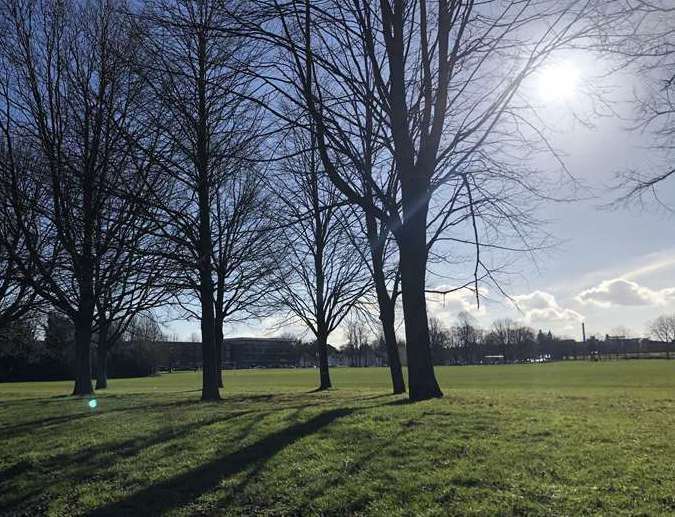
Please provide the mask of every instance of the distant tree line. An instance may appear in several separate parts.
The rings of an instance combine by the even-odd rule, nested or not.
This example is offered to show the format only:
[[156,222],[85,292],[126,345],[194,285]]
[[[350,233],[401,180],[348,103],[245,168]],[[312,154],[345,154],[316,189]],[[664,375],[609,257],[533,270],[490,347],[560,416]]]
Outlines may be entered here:
[[[459,313],[454,325],[447,326],[436,317],[430,318],[430,329],[432,361],[435,366],[523,363],[569,360],[594,360],[628,358],[670,358],[675,352],[675,315],[660,315],[649,326],[651,339],[607,335],[602,339],[592,336],[585,342],[555,336],[549,331],[536,330],[509,319],[496,321],[487,329],[481,328],[468,313]],[[49,313],[43,328],[40,321],[23,319],[6,326],[0,336],[0,382],[30,380],[65,380],[73,377],[73,348],[74,330],[71,322],[57,313]],[[158,374],[161,369],[198,369],[202,367],[201,355],[197,351],[199,343],[172,341],[162,332],[158,323],[150,317],[143,315],[136,318],[121,337],[119,343],[112,343],[105,362],[98,357],[98,346],[94,347],[93,373],[98,385],[109,377],[138,377]],[[328,362],[335,366],[362,367],[389,366],[389,352],[382,334],[374,335],[364,320],[352,319],[347,324],[347,342],[341,347],[327,346]],[[315,340],[303,340],[286,333],[277,339],[272,350],[252,351],[245,353],[247,360],[240,364],[234,356],[226,368],[275,367],[315,367],[319,365],[319,343]],[[406,364],[405,341],[397,342],[397,350],[403,354],[402,363]]]
[[[74,328],[70,320],[55,312],[46,315],[46,322],[27,318],[16,321],[5,327],[0,335],[0,381],[57,380],[72,379],[74,374]],[[157,373],[157,349],[154,344],[165,338],[157,322],[146,316],[142,315],[135,318],[119,338],[119,342],[108,343],[109,349],[104,362],[98,355],[99,345],[94,348],[94,374],[98,385],[105,383],[108,377],[142,377]],[[93,338],[94,343],[98,345],[99,336],[95,334]]]
[[[377,319],[395,394],[405,391],[397,333],[397,307],[402,308],[408,368],[408,394],[413,401],[442,396],[433,368],[434,358],[456,348],[438,344],[427,311],[427,295],[470,289],[479,305],[483,284],[501,291],[499,278],[512,253],[532,253],[548,244],[536,215],[538,207],[552,201],[568,171],[548,139],[544,121],[526,93],[526,83],[548,63],[573,50],[640,59],[657,76],[661,62],[671,69],[670,46],[665,58],[653,60],[650,42],[641,38],[640,13],[649,8],[658,21],[662,6],[593,0],[478,2],[469,1],[217,0],[0,0],[0,326],[7,335],[25,335],[31,321],[56,314],[68,321],[72,338],[24,353],[25,364],[38,364],[42,356],[56,371],[69,361],[76,395],[90,395],[107,384],[107,368],[116,369],[123,344],[146,342],[129,338],[141,320],[169,307],[172,316],[201,322],[202,400],[218,400],[222,378],[224,325],[273,316],[282,323],[302,324],[315,340],[319,359],[319,389],[331,388],[328,339],[353,316]],[[461,356],[476,359],[481,341],[510,361],[530,355],[533,339],[529,331],[509,325],[491,330],[479,339],[469,324],[459,326]],[[462,270],[453,285],[431,290],[427,276],[449,265]],[[663,149],[671,149],[668,114],[657,123]],[[553,179],[538,165],[543,155],[561,167]],[[658,106],[669,106],[670,79],[658,95]],[[4,348],[11,349],[18,341],[6,338]]]
[[496,320],[488,329],[481,329],[469,314],[460,312],[455,325],[448,327],[435,318],[430,319],[431,342],[434,364],[467,364],[512,363],[534,362],[629,357],[662,357],[669,358],[675,350],[675,315],[661,315],[649,325],[649,334],[653,339],[606,335],[602,340],[592,335],[586,342],[553,335],[550,330],[546,331],[538,330],[509,319]]

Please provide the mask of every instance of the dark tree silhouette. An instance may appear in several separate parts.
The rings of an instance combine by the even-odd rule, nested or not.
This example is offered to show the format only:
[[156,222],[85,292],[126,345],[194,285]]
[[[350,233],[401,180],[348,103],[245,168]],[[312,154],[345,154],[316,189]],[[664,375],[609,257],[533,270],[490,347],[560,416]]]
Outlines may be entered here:
[[[241,256],[242,237],[237,237],[238,257],[230,257],[232,239],[241,231],[250,239],[250,215],[259,213],[250,207],[251,185],[257,184],[253,174],[248,180],[238,168],[251,166],[256,155],[248,156],[255,134],[257,121],[256,112],[246,100],[250,80],[241,71],[254,49],[231,31],[232,19],[226,7],[234,8],[235,2],[187,2],[168,0],[147,1],[137,18],[145,35],[139,69],[148,91],[143,118],[151,137],[136,142],[154,159],[166,179],[147,202],[164,212],[159,230],[167,241],[165,255],[171,263],[173,288],[182,307],[199,318],[201,325],[203,368],[202,400],[217,400],[220,368],[219,344],[223,320],[247,304],[238,289],[250,295],[251,285],[256,283],[250,264],[257,263]],[[240,198],[228,199],[236,185],[249,185]],[[241,214],[246,214],[243,231],[239,226]],[[239,275],[235,285],[229,285],[233,275]],[[199,311],[191,309],[196,297]]]
[[[268,315],[269,289],[279,256],[285,251],[279,246],[274,232],[273,213],[275,207],[270,199],[271,195],[264,181],[263,172],[252,167],[245,161],[223,179],[218,188],[213,218],[215,231],[214,246],[215,293],[214,297],[216,350],[219,374],[219,384],[222,388],[223,325],[227,322],[235,322]],[[247,161],[252,158],[248,153]]]
[[627,70],[638,78],[641,84],[634,91],[633,105],[635,110],[630,129],[649,135],[651,158],[644,169],[621,171],[618,188],[623,191],[620,200],[627,202],[639,200],[645,195],[652,195],[659,202],[667,206],[673,201],[660,198],[658,187],[674,177],[673,154],[675,147],[675,46],[673,24],[674,9],[671,0],[634,0],[619,5],[612,17],[613,23],[607,26],[606,34],[598,46],[601,51],[617,58],[619,67]]
[[339,206],[339,193],[321,172],[321,163],[312,133],[296,129],[287,145],[295,145],[295,152],[289,149],[290,158],[284,161],[280,173],[280,180],[286,186],[281,196],[280,221],[280,235],[286,255],[285,260],[280,263],[273,296],[278,306],[284,308],[292,319],[298,320],[308,328],[316,339],[320,373],[319,390],[331,388],[331,383],[328,362],[328,339],[349,313],[360,305],[371,287],[370,278],[353,246],[344,223],[344,215]]
[[[532,121],[533,106],[519,95],[522,83],[558,50],[578,46],[599,32],[600,2],[515,2],[497,3],[405,1],[351,2],[297,0],[292,2],[255,1],[255,18],[243,19],[247,30],[276,47],[283,58],[276,58],[277,70],[260,78],[279,96],[307,114],[316,126],[317,142],[325,172],[347,201],[385,221],[397,241],[408,354],[410,397],[417,400],[441,396],[431,362],[425,292],[431,245],[441,240],[475,246],[474,281],[493,276],[493,270],[481,255],[481,248],[490,246],[481,235],[481,219],[492,217],[484,230],[488,235],[496,226],[509,227],[517,235],[519,226],[529,216],[512,197],[518,187],[529,193],[537,192],[536,172],[526,166],[529,149],[550,147]],[[389,154],[390,167],[385,167],[378,178],[363,171],[371,165],[359,143],[370,112],[381,147]],[[444,231],[459,219],[469,221],[473,238],[449,237]],[[503,151],[506,145],[522,154],[518,158]],[[374,207],[364,185],[378,200]]]
[[[129,171],[146,166],[136,158],[125,137],[134,132],[129,110],[140,91],[127,57],[136,53],[138,40],[119,8],[121,4],[100,3],[11,1],[0,5],[1,26],[7,29],[0,53],[5,72],[2,78],[2,131],[9,162],[5,170],[9,173],[10,199],[14,216],[12,220],[26,245],[27,261],[20,254],[14,257],[24,278],[30,278],[34,289],[43,300],[71,319],[75,327],[76,375],[74,395],[92,394],[90,355],[90,346],[97,318],[96,311],[104,293],[119,292],[120,286],[111,286],[120,278],[108,269],[121,249],[131,250],[139,243],[129,241],[128,229],[143,212],[135,202],[121,200],[122,193],[131,191],[142,200],[144,189]],[[27,148],[31,158],[27,168],[21,154]]]
[[675,314],[669,315],[659,315],[649,326],[649,330],[652,336],[657,339],[666,343],[666,358],[670,359],[670,354],[675,347]]
[[[14,167],[21,171],[30,170],[30,162],[26,163],[28,156],[17,156],[15,152],[11,155],[0,148],[0,330],[8,327],[44,305],[31,285],[30,278],[35,274],[32,270],[34,266],[23,234],[17,226],[13,207],[11,202],[12,196],[11,178],[17,176],[11,172],[10,167]],[[13,155],[22,163],[16,163],[12,160]],[[26,181],[26,175],[22,174],[22,179]],[[35,242],[33,246],[39,245]]]

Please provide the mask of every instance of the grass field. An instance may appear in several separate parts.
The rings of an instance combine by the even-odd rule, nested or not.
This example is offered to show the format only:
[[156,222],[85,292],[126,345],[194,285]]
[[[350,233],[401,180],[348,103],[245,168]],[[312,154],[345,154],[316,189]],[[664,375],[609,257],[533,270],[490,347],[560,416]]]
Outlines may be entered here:
[[334,391],[313,394],[317,370],[261,370],[226,372],[222,403],[199,403],[199,373],[177,373],[142,379],[113,379],[107,392],[97,394],[98,407],[89,409],[87,400],[69,397],[71,382],[0,384],[0,513],[34,515],[226,514],[231,515],[354,515],[539,514],[543,515],[618,514],[659,515],[675,514],[675,360],[437,368],[438,377],[446,395],[443,399],[411,404],[402,397],[390,396],[386,369],[334,369]]

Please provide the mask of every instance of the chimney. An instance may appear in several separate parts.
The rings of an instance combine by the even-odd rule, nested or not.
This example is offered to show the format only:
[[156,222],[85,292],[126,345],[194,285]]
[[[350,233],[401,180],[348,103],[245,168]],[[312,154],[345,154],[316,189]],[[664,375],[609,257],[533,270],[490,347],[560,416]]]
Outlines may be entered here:
[[586,340],[585,328],[585,324],[583,321],[581,325],[582,329],[582,340],[585,344]]

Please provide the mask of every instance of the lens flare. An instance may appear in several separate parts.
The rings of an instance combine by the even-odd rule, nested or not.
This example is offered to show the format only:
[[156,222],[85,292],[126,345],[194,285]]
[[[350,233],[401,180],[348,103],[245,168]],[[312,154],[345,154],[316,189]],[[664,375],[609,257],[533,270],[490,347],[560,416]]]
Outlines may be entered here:
[[98,404],[96,399],[92,399],[88,401],[88,404],[89,408],[94,409],[96,408]]

